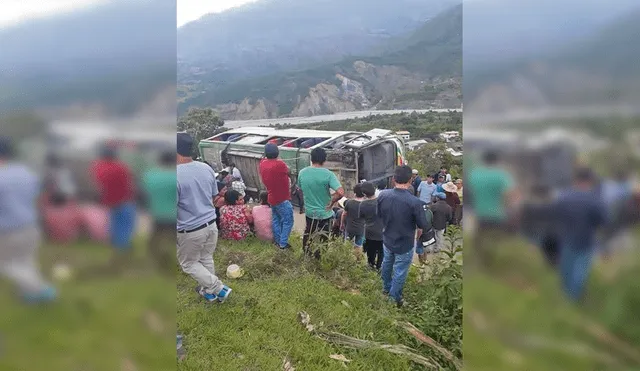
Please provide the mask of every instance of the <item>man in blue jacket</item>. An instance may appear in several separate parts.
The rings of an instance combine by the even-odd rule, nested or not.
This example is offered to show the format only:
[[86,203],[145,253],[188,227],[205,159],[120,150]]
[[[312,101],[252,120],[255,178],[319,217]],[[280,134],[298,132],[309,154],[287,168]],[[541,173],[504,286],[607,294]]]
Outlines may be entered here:
[[383,232],[384,256],[381,271],[383,283],[383,291],[400,306],[403,304],[402,293],[407,276],[414,254],[415,238],[417,229],[426,230],[430,226],[426,217],[427,205],[411,194],[408,189],[411,185],[412,175],[412,169],[405,165],[396,168],[394,176],[395,188],[382,191],[378,197],[378,213],[382,218],[384,227]]

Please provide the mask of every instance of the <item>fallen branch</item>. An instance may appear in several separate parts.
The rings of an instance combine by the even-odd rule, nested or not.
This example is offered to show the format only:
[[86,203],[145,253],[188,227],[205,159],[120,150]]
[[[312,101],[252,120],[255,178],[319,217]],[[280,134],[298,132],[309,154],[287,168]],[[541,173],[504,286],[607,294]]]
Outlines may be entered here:
[[573,319],[574,325],[581,327],[591,336],[601,343],[609,346],[613,345],[613,347],[621,353],[628,359],[640,365],[640,353],[632,346],[614,335],[602,326],[593,321],[583,317],[578,320],[577,318]]
[[462,363],[456,356],[433,339],[425,334],[409,322],[401,322],[400,325],[408,332],[412,335],[419,341],[424,344],[430,347],[440,354],[448,360],[455,366],[457,370],[462,370]]
[[499,330],[499,327],[489,323],[486,317],[479,312],[475,311],[470,314],[472,326],[478,331],[490,337],[495,337],[503,343],[517,346],[524,348],[555,352],[578,358],[588,358],[603,364],[608,364],[610,367],[619,369],[620,363],[618,359],[609,354],[600,352],[585,344],[576,342],[560,341],[533,335],[520,335]]
[[432,369],[442,369],[442,367],[432,360],[418,354],[415,350],[404,345],[391,345],[355,338],[339,333],[319,330],[311,324],[310,317],[306,312],[298,312],[298,321],[310,332],[316,336],[328,342],[354,349],[381,349],[391,353],[401,355],[416,363]]

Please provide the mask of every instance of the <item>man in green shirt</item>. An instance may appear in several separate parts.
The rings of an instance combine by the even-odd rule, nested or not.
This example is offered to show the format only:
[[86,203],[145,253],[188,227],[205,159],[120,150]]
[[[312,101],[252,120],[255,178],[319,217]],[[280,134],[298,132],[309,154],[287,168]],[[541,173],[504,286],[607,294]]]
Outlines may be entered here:
[[156,259],[160,269],[168,273],[172,272],[175,265],[173,258],[175,255],[172,251],[175,240],[176,221],[177,209],[177,179],[175,166],[176,160],[174,151],[170,151],[162,154],[160,160],[160,166],[149,169],[143,175],[142,180],[142,184],[148,203],[148,210],[153,220],[153,232],[150,242],[149,251]]
[[476,243],[476,249],[483,264],[487,262],[490,245],[496,245],[504,231],[508,220],[507,209],[514,199],[514,181],[508,172],[498,166],[498,155],[490,150],[484,156],[484,164],[473,169],[469,176],[468,185],[472,195],[472,207],[478,222],[478,233]]
[[[317,237],[322,240],[326,239],[330,231],[331,222],[334,216],[332,208],[334,204],[344,196],[344,191],[336,175],[331,171],[323,166],[327,158],[326,151],[322,148],[316,148],[311,151],[311,161],[312,165],[301,170],[298,176],[298,184],[303,194],[306,218],[306,225],[303,240],[303,249],[306,254],[311,254],[310,244],[313,239]],[[320,257],[319,249],[315,249],[314,254],[316,258]],[[330,191],[334,191],[333,196]]]

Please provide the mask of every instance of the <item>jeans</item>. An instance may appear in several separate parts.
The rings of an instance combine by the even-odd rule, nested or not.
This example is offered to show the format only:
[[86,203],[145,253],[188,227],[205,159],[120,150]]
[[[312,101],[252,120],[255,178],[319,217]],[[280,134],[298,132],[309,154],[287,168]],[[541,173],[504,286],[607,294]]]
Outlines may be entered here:
[[272,229],[275,242],[282,248],[286,247],[289,243],[289,238],[294,225],[293,207],[290,201],[285,201],[272,207]]
[[136,207],[133,202],[129,202],[113,207],[110,211],[110,238],[112,246],[113,246],[119,249],[130,249],[133,236],[135,231],[136,217]]
[[414,248],[411,248],[407,253],[399,254],[393,252],[384,245],[384,257],[381,270],[381,274],[383,282],[383,290],[389,294],[389,296],[397,302],[401,302],[403,289],[414,254]]
[[586,247],[582,246],[576,246],[572,244],[563,244],[560,254],[560,272],[562,280],[562,285],[565,292],[570,299],[575,301],[580,299],[584,290],[591,268],[593,257],[595,250],[593,246]]

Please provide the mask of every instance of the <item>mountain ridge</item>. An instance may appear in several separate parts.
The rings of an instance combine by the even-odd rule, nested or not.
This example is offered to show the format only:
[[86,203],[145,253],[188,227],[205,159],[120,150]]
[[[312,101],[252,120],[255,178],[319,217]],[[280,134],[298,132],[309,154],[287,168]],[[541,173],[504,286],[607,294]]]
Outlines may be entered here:
[[395,45],[383,44],[385,51],[382,55],[366,56],[350,56],[337,63],[330,63],[314,68],[273,74],[214,86],[207,92],[195,83],[191,88],[183,86],[179,94],[179,114],[184,113],[191,106],[214,106],[225,119],[258,119],[293,116],[307,116],[375,108],[383,109],[442,108],[460,108],[461,102],[460,86],[462,71],[462,4],[458,4],[426,22],[408,36],[398,40]]

